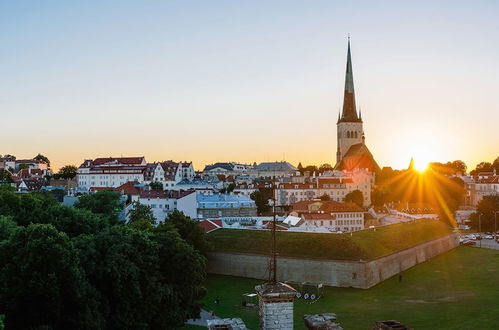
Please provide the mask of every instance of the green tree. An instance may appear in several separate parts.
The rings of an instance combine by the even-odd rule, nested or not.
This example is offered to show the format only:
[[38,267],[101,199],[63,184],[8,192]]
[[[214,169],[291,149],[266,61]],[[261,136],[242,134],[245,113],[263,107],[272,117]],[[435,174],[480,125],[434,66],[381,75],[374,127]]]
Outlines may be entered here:
[[333,171],[334,170],[333,166],[332,166],[329,164],[326,163],[321,165],[320,166],[318,170],[321,174],[322,173],[329,171]]
[[205,279],[205,259],[192,247],[180,238],[179,234],[173,231],[152,232],[135,230],[126,226],[113,226],[95,235],[83,235],[75,239],[75,244],[78,249],[81,263],[86,272],[89,281],[101,297],[99,310],[106,320],[107,329],[170,329],[181,327],[187,319],[199,313],[199,301],[205,293],[202,285]]
[[5,324],[8,329],[30,329],[42,326],[49,327],[56,330],[61,329],[97,329],[102,327],[101,319],[96,308],[97,304],[91,293],[90,288],[79,265],[76,251],[66,235],[58,231],[51,225],[33,224],[26,227],[18,227],[6,242],[0,243],[0,310],[6,315]]
[[[183,239],[192,246],[199,252],[204,255],[210,250],[210,246],[207,240],[206,234],[200,226],[198,221],[184,215],[184,213],[177,210],[171,213],[167,221],[163,225],[167,224],[171,224],[178,232]],[[158,231],[162,231],[162,228],[159,228]]]
[[42,223],[43,213],[49,207],[57,204],[56,199],[49,193],[45,192],[41,192],[26,194],[18,194],[14,191],[10,189],[0,189],[0,215],[11,216],[15,222],[24,227],[30,223]]
[[17,171],[18,171],[29,168],[29,165],[24,163],[21,164],[17,166]]
[[56,175],[54,175],[54,178],[69,179],[73,179],[77,174],[77,167],[73,165],[66,165],[62,167],[61,167]]
[[128,214],[129,219],[129,223],[132,224],[143,223],[141,222],[147,223],[153,226],[156,222],[153,212],[150,206],[141,203],[137,201],[133,203],[133,207],[130,210]]
[[493,170],[492,164],[488,162],[480,162],[480,163],[476,165],[475,169],[470,172],[471,175],[475,175],[479,173],[480,172],[489,172]]
[[48,166],[49,167],[50,167],[50,163],[49,159],[45,156],[39,153],[38,154],[38,155],[33,158],[33,160],[46,163]]
[[262,214],[269,211],[270,209],[270,205],[268,204],[268,200],[265,198],[260,190],[255,190],[254,192],[250,194],[250,198],[255,201],[256,207],[257,205],[257,210],[258,214]]
[[471,227],[477,230],[479,229],[479,218],[478,216],[480,213],[481,217],[480,221],[482,231],[495,231],[495,216],[494,212],[498,212],[497,217],[499,221],[499,195],[490,195],[488,196],[484,196],[480,201],[477,206],[477,212],[472,214],[470,217],[471,223]]
[[320,200],[323,201],[328,201],[330,200],[330,196],[328,194],[324,193],[321,197],[320,195]]
[[12,174],[8,171],[4,169],[0,169],[0,184],[9,184],[13,182],[12,178]]
[[236,184],[233,182],[229,183],[229,184],[226,189],[226,193],[230,193],[233,192],[236,187]]
[[0,243],[1,245],[1,241],[6,240],[8,239],[18,226],[15,221],[13,221],[11,217],[1,216],[0,217]]
[[92,194],[88,194],[80,196],[76,204],[75,202],[75,207],[89,210],[95,214],[99,214],[109,219],[110,223],[113,224],[118,223],[119,219],[119,215],[123,208],[124,204],[121,200],[121,196],[118,192],[110,191],[101,191]]
[[110,225],[108,218],[93,213],[86,209],[81,209],[60,205],[53,205],[43,211],[39,221],[42,223],[51,224],[57,229],[65,233],[70,237],[75,237],[84,234],[94,234],[102,230]]
[[345,198],[345,202],[352,202],[356,204],[361,207],[363,206],[363,202],[364,200],[362,192],[358,190],[354,190],[346,195]]
[[152,190],[163,190],[163,184],[160,182],[156,181],[152,181],[149,185]]

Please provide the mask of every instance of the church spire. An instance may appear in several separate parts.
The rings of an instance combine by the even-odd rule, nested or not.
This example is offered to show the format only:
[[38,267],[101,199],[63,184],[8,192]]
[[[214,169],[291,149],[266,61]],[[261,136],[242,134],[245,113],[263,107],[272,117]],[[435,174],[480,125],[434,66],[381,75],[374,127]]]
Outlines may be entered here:
[[360,121],[357,115],[355,100],[355,96],[353,78],[353,74],[351,57],[350,44],[350,37],[348,37],[347,63],[346,68],[345,86],[344,95],[343,111],[342,112],[341,121],[346,122],[356,122]]

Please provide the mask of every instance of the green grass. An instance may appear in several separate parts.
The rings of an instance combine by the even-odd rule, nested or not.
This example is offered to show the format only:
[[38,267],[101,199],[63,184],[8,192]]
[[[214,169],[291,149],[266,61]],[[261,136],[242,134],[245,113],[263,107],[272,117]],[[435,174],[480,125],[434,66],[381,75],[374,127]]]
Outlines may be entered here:
[[[415,329],[499,329],[499,311],[497,307],[499,300],[499,251],[467,247],[460,247],[403,272],[402,282],[398,282],[398,276],[391,278],[368,290],[348,288],[326,288],[325,297],[313,304],[300,300],[296,301],[294,315],[296,329],[305,329],[301,317],[305,314],[332,312],[337,314],[339,323],[346,329],[370,329],[377,320],[395,319]],[[258,329],[258,312],[256,308],[241,308],[242,293],[254,292],[254,286],[261,282],[257,280],[218,275],[210,275],[206,283],[208,293],[204,300],[206,310],[214,311],[218,317],[241,317],[250,329]],[[216,307],[213,302],[218,295],[222,303]]]
[[[374,230],[365,230],[348,234],[330,234],[283,232],[277,232],[277,246],[279,255],[283,256],[338,260],[372,260],[448,234],[451,230],[449,226],[439,221],[419,221],[415,222],[403,223],[378,228]],[[234,252],[264,254],[268,254],[270,250],[270,232],[259,230],[220,229],[208,234],[208,238],[214,248],[214,251],[223,252]]]

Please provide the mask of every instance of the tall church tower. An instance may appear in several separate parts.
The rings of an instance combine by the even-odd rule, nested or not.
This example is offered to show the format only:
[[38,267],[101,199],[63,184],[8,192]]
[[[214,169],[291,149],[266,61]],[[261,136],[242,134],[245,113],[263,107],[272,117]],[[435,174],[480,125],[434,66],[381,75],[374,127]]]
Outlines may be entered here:
[[351,146],[358,144],[364,144],[364,134],[361,113],[357,114],[353,78],[350,44],[350,38],[348,38],[348,44],[347,59],[343,107],[341,115],[339,114],[337,125],[337,145],[336,162],[338,166]]

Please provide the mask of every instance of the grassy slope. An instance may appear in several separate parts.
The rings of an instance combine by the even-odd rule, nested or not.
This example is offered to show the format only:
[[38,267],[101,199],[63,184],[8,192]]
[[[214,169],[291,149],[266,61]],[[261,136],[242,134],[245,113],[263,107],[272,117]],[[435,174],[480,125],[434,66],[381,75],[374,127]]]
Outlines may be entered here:
[[[494,329],[499,327],[499,314],[496,309],[499,298],[499,251],[481,249],[470,247],[460,247],[452,251],[403,272],[402,282],[398,282],[398,277],[394,277],[368,290],[348,288],[326,288],[325,297],[313,304],[299,300],[295,304],[295,329],[304,329],[301,316],[305,314],[331,312],[336,313],[339,321],[345,329],[370,329],[376,320],[395,319],[415,329]],[[258,329],[258,319],[257,310],[253,308],[242,308],[240,304],[243,293],[252,292],[254,287],[260,281],[248,279],[217,275],[210,275],[206,285],[208,293],[204,300],[205,309],[215,311],[219,317],[241,317],[250,329]],[[221,306],[216,306],[212,303],[217,296],[221,298]]]
[[[359,231],[352,234],[324,234],[310,233],[278,232],[278,249],[279,255],[284,256],[302,257],[341,260],[370,260],[408,248],[420,243],[440,237],[448,233],[451,228],[440,222],[430,221],[397,224],[378,228],[374,231],[370,230]],[[208,234],[209,239],[213,245],[215,251],[240,252],[266,254],[270,252],[270,231],[221,229]]]

